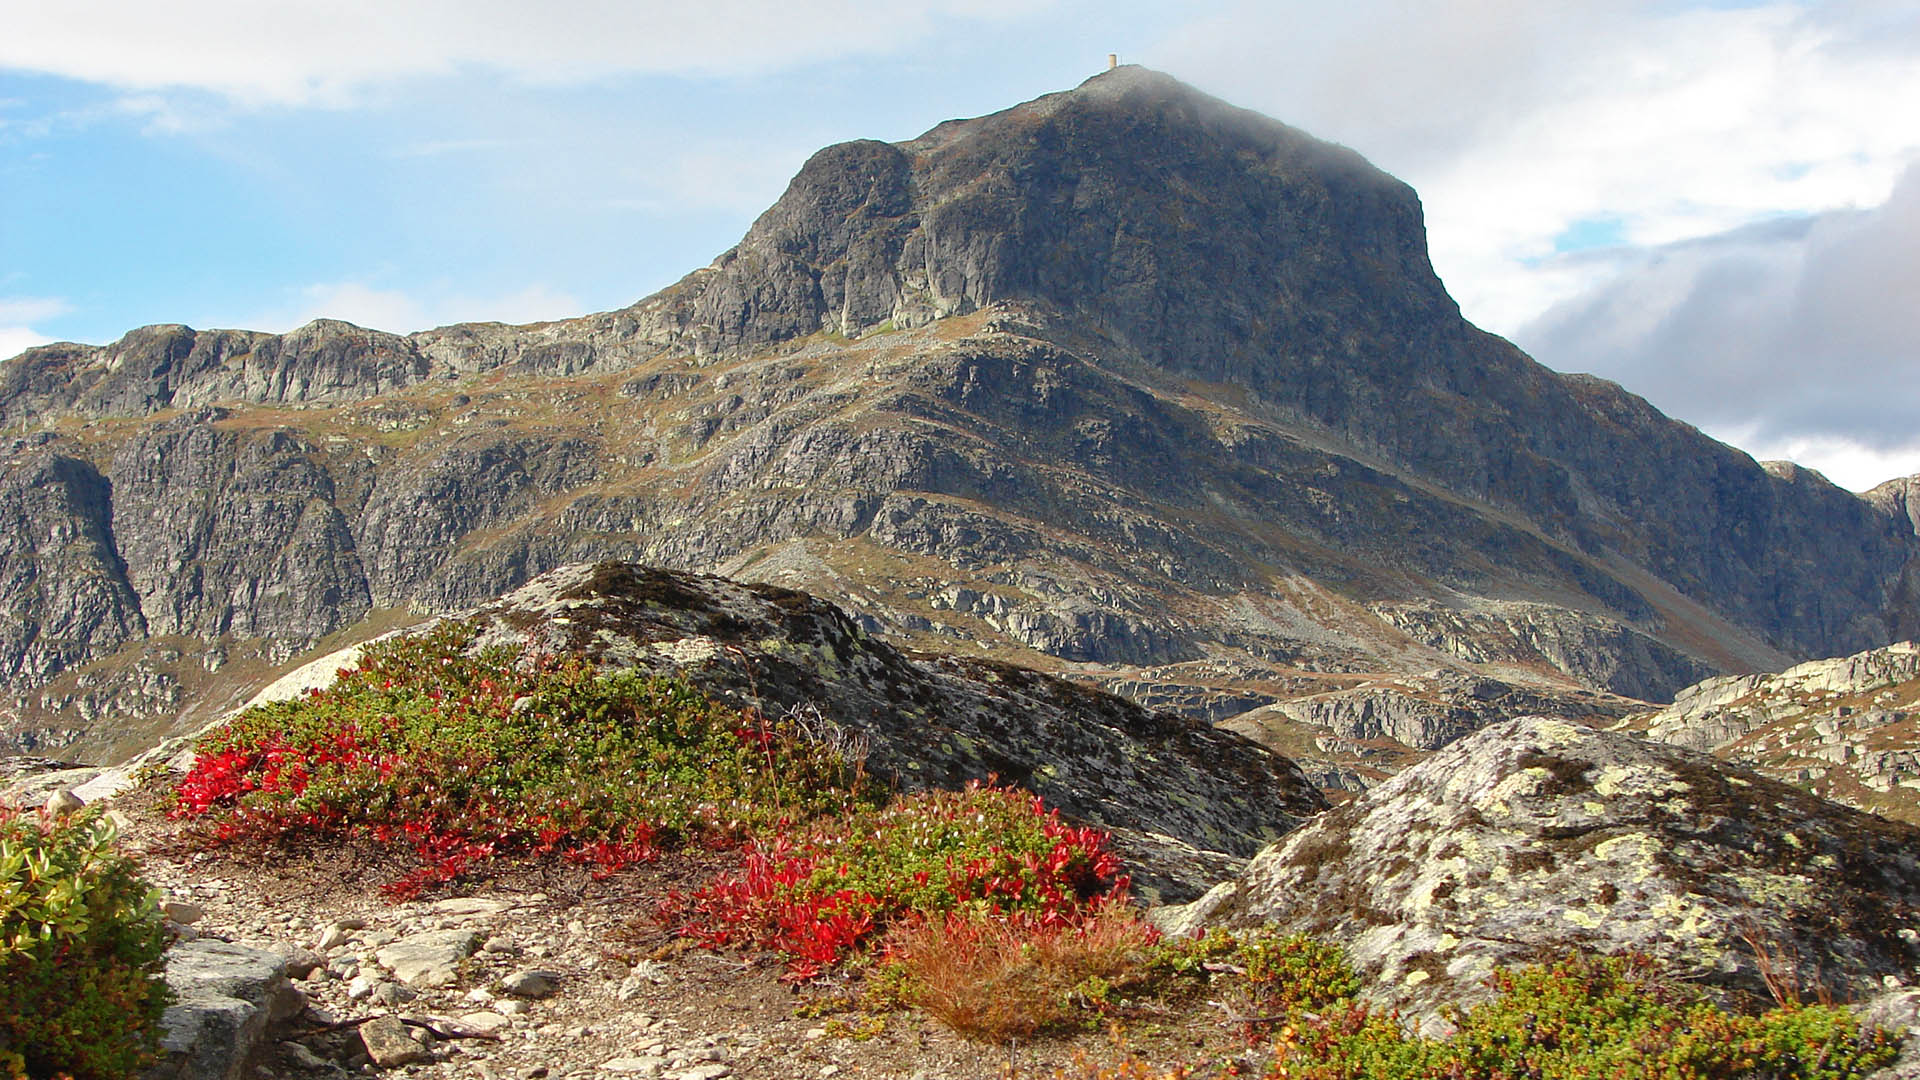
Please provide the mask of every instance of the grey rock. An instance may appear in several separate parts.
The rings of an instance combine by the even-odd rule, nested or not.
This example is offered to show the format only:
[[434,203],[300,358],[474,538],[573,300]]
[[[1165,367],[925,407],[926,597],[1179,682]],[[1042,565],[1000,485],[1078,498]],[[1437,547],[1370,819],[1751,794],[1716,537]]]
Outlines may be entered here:
[[1772,674],[1755,674],[1708,679],[1681,691],[1667,708],[1630,717],[1627,724],[1644,727],[1650,738],[1713,753],[1830,798],[1904,820],[1920,822],[1914,793],[1920,790],[1920,745],[1916,745],[1915,721],[1920,719],[1920,647],[1910,641],[1848,656],[1812,661]]
[[298,1042],[289,1041],[280,1043],[279,1048],[282,1060],[295,1068],[310,1071],[323,1071],[335,1069],[333,1063],[321,1057],[308,1047]]
[[1243,874],[1190,905],[1154,913],[1170,934],[1202,926],[1264,924],[1329,936],[1345,945],[1373,1000],[1431,1019],[1443,1003],[1468,1004],[1487,995],[1486,976],[1494,965],[1534,961],[1543,950],[1639,951],[1721,993],[1765,999],[1759,949],[1802,982],[1802,994],[1856,1001],[1879,991],[1883,977],[1909,975],[1920,961],[1920,949],[1902,933],[1920,918],[1920,828],[1861,813],[1697,753],[1537,716],[1487,727],[1321,818],[1255,857]]
[[416,998],[419,994],[409,986],[383,981],[373,987],[372,996],[375,1001],[389,1007],[395,1007]]
[[325,959],[313,951],[295,946],[287,945],[275,949],[285,960],[288,976],[293,979],[305,979],[315,970],[324,970]]
[[48,796],[44,804],[45,811],[52,815],[64,815],[73,813],[81,809],[86,804],[70,790],[62,789],[54,792]]
[[[161,913],[166,919],[183,926],[197,922],[204,917],[204,910],[198,905],[191,902],[178,900],[168,900],[161,903]],[[292,958],[289,956],[289,976],[295,978],[299,978],[305,975],[305,970],[295,973],[291,970]]]
[[[1426,674],[1376,681],[1357,687],[1278,701],[1267,709],[1340,738],[1357,741],[1389,739],[1415,750],[1436,750],[1488,724],[1520,715],[1542,714],[1611,718],[1627,711],[1628,703],[1616,698],[1600,698],[1592,694],[1552,693],[1486,678],[1468,678],[1442,668]],[[1258,723],[1258,716],[1235,717],[1241,723]]]
[[516,997],[532,999],[541,999],[549,996],[555,991],[555,983],[558,977],[555,973],[544,971],[528,970],[513,973],[503,978],[500,982],[501,991]]
[[1887,992],[1873,997],[1857,1008],[1863,1026],[1903,1036],[1916,1033],[1915,1028],[1920,1025],[1920,990],[1903,989]]
[[149,1075],[154,1080],[236,1080],[243,1072],[248,1057],[265,1037],[270,1023],[296,1015],[306,1006],[304,997],[287,979],[284,959],[273,953],[217,941],[204,939],[178,942],[168,951],[165,978],[177,998],[163,1016],[162,1061]]
[[1863,1027],[1877,1029],[1902,1036],[1904,1041],[1898,1058],[1888,1066],[1872,1074],[1871,1080],[1912,1080],[1920,1075],[1920,1031],[1916,1031],[1916,1021],[1920,1021],[1920,990],[1898,990],[1879,995],[1857,1008]]

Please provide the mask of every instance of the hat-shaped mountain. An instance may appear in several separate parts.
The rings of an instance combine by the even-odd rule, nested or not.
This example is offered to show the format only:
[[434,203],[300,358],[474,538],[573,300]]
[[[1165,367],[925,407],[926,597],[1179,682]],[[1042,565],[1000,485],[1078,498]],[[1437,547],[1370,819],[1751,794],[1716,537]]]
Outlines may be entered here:
[[399,337],[325,320],[285,335],[149,326],[110,346],[49,345],[0,364],[0,421],[40,431],[0,447],[0,601],[18,616],[0,629],[15,743],[94,753],[171,723],[326,637],[391,625],[397,611],[455,611],[568,562],[615,558],[771,581],[829,596],[905,642],[1034,662],[1213,719],[1294,694],[1339,691],[1362,675],[1444,672],[1432,686],[1522,685],[1578,708],[1613,709],[1604,692],[1659,699],[1704,676],[1865,649],[1915,632],[1912,519],[1788,465],[1761,466],[1602,379],[1555,374],[1464,321],[1429,265],[1418,197],[1355,154],[1141,68],[1117,68],[1070,90],[895,144],[859,141],[819,151],[736,247],[668,289],[619,311],[524,327],[469,323]]

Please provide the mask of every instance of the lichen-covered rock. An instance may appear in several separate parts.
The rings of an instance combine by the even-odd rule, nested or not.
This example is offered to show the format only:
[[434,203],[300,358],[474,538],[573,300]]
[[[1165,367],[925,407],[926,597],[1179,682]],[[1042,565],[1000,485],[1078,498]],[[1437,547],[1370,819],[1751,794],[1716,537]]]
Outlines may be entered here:
[[1800,992],[1858,1001],[1880,990],[1883,978],[1913,979],[1920,955],[1920,828],[1854,811],[1698,753],[1555,719],[1528,717],[1484,728],[1255,856],[1245,872],[1189,906],[1161,910],[1156,917],[1170,931],[1264,923],[1331,937],[1344,944],[1375,1000],[1430,1019],[1442,1004],[1467,1004],[1486,995],[1485,978],[1494,965],[1533,961],[1571,949],[1646,952],[1677,973],[1728,993],[1767,995],[1765,970],[1797,981]]
[[1222,864],[1193,852],[1174,859],[1152,858],[1185,847],[1244,858],[1326,805],[1291,761],[1244,738],[1028,669],[980,660],[907,654],[867,634],[841,609],[804,593],[616,562],[557,569],[472,614],[483,627],[479,642],[587,655],[600,664],[680,675],[717,697],[812,723],[820,736],[863,743],[869,770],[905,789],[952,787],[993,777],[1028,788],[1071,817],[1140,834],[1141,884],[1167,897],[1195,894],[1210,881],[1181,868],[1216,873]]

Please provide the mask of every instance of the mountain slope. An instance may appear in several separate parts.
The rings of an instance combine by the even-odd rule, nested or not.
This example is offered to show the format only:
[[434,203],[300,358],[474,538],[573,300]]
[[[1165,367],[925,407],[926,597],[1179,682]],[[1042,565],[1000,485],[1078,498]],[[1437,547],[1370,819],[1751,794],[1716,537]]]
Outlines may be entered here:
[[564,562],[629,559],[807,587],[914,643],[1048,662],[1102,682],[1197,688],[1199,711],[1339,688],[1363,674],[1454,667],[1568,692],[1580,686],[1657,699],[1704,676],[1879,645],[1914,627],[1913,522],[1889,502],[1867,502],[1792,467],[1765,469],[1602,380],[1556,375],[1463,321],[1428,264],[1417,197],[1356,155],[1142,69],[1124,68],[990,117],[945,123],[910,143],[849,143],[819,152],[735,249],[661,293],[620,311],[525,328],[475,323],[399,337],[323,320],[284,336],[150,326],[106,347],[48,346],[0,364],[0,422],[40,430],[13,442],[0,467],[0,513],[59,525],[0,540],[0,589],[21,630],[0,641],[18,698],[7,722],[19,742],[103,753],[141,714],[166,719],[327,637],[484,600]]

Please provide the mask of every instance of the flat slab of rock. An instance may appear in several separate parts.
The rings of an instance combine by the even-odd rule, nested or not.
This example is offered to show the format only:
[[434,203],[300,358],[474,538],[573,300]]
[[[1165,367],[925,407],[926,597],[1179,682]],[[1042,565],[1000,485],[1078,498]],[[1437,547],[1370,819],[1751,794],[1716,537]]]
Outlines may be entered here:
[[1486,977],[1494,966],[1532,961],[1576,947],[1602,952],[1637,950],[1721,992],[1766,995],[1754,942],[1802,977],[1802,996],[1859,1001],[1879,992],[1884,976],[1909,977],[1920,960],[1920,945],[1906,939],[1920,924],[1920,828],[1854,811],[1697,752],[1533,716],[1496,725],[1468,737],[1257,855],[1242,875],[1187,906],[1157,910],[1155,920],[1171,934],[1206,926],[1274,925],[1338,939],[1368,984],[1370,998],[1425,1018],[1444,1002],[1467,1003],[1487,996]]
[[358,1034],[369,1059],[378,1067],[389,1068],[428,1060],[430,1055],[426,1047],[413,1037],[404,1022],[394,1016],[380,1016],[361,1024],[358,1029]]
[[461,1014],[458,1018],[460,1025],[467,1030],[486,1035],[497,1034],[504,1029],[511,1026],[512,1020],[508,1017],[499,1013],[486,1011]]
[[500,914],[511,910],[516,906],[509,901],[478,897],[454,897],[435,901],[429,906],[435,914],[454,916],[476,916]]
[[376,951],[376,961],[400,980],[414,987],[439,987],[457,982],[460,962],[476,951],[482,938],[478,932],[466,929],[446,929],[412,934],[387,944]]
[[656,1055],[644,1055],[613,1058],[603,1063],[599,1068],[603,1072],[621,1075],[650,1077],[659,1075],[665,1068],[666,1058]]

